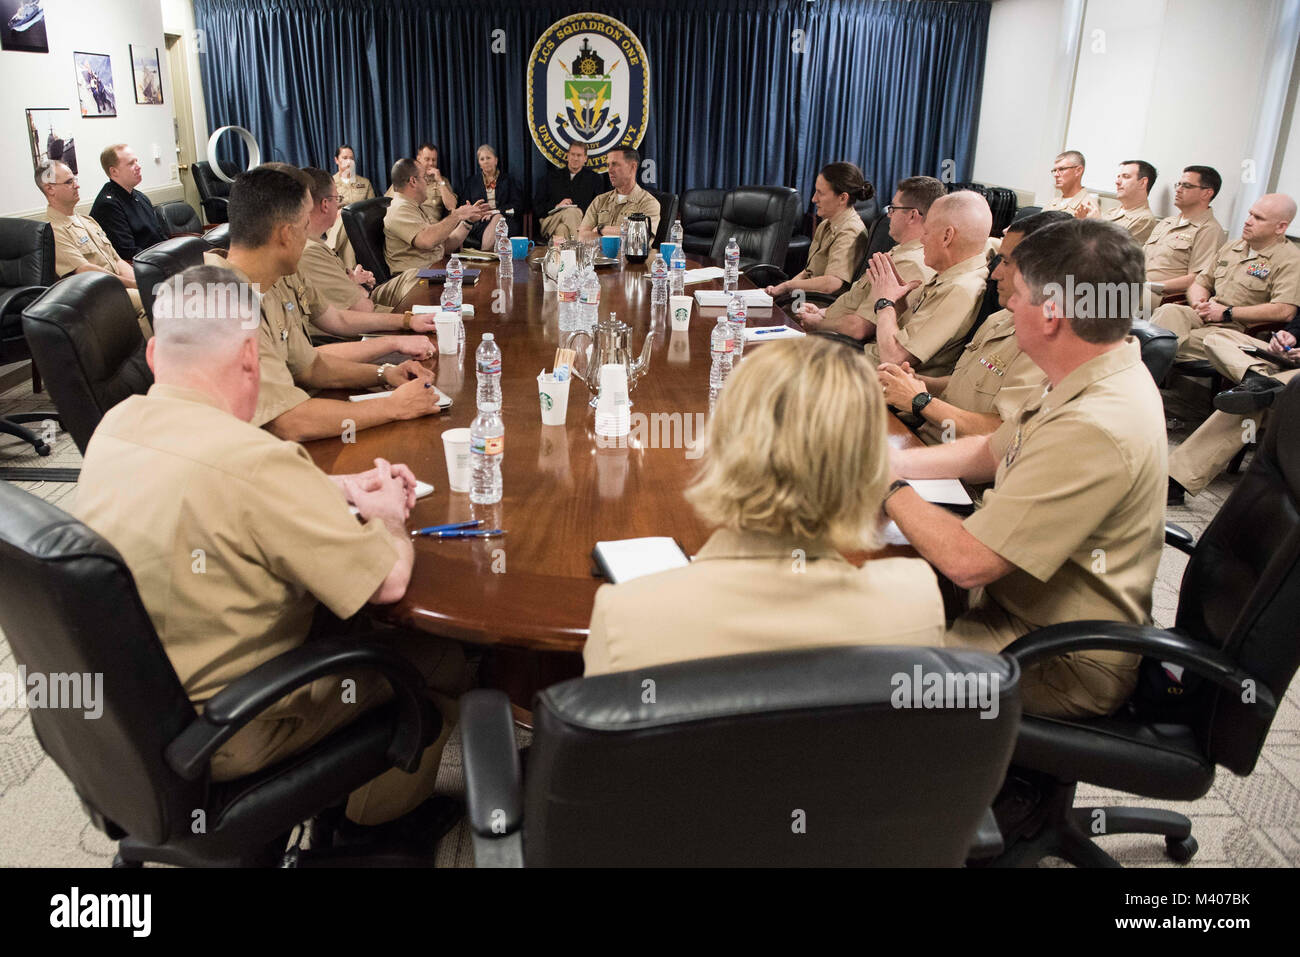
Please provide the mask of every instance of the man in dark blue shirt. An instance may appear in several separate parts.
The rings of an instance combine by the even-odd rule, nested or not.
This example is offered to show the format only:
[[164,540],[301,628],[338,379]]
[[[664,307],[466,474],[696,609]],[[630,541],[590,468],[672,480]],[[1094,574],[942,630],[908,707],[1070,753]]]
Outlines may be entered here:
[[137,187],[142,180],[141,164],[137,155],[125,144],[113,144],[104,149],[99,159],[109,179],[97,196],[90,214],[100,225],[123,260],[130,261],[141,251],[167,238],[160,226],[151,202]]

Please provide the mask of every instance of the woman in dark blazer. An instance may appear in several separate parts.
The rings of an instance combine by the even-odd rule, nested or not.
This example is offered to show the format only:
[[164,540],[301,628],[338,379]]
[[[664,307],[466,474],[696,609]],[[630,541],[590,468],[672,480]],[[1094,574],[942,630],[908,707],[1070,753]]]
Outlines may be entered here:
[[495,250],[495,233],[497,222],[504,216],[508,225],[508,236],[523,236],[522,216],[524,209],[522,191],[518,184],[500,169],[498,153],[489,145],[484,144],[477,149],[477,159],[481,174],[471,177],[467,184],[465,201],[472,203],[482,200],[487,202],[495,214],[474,224],[464,244],[489,251]]

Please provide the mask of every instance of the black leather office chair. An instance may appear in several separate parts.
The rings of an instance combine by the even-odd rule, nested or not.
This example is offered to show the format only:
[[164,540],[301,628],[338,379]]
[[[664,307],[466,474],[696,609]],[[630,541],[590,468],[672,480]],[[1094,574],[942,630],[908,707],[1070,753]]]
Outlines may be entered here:
[[[228,222],[228,200],[231,184],[217,177],[207,161],[192,162],[190,169],[200,196],[203,213],[209,224],[219,224]],[[242,171],[237,165],[229,162],[222,162],[222,170],[233,179]]]
[[[17,218],[0,218],[0,361],[7,363],[29,354],[23,339],[22,310],[56,281],[53,233],[50,223]],[[41,456],[49,456],[51,449],[44,439],[23,425],[57,419],[56,413],[31,412],[0,416],[0,433],[11,435],[30,443]],[[32,358],[32,392],[41,392],[41,381],[36,361]],[[10,345],[16,346],[16,356],[10,357]]]
[[386,260],[383,221],[391,201],[389,197],[377,197],[350,204],[341,211],[344,227],[358,262],[374,275],[376,287],[388,281],[392,275]]
[[[865,272],[871,256],[878,252],[887,252],[897,244],[889,233],[889,219],[887,214],[880,213],[874,220],[867,220],[868,241],[854,268],[853,283],[857,282]],[[804,290],[804,301],[824,308],[832,304],[842,293],[834,295]],[[857,205],[863,207],[866,203]]]
[[65,428],[83,454],[93,432],[108,409],[132,394],[144,394],[154,380],[144,356],[145,344],[136,313],[123,285],[114,276],[92,272],[72,275],[55,285],[23,312],[23,325],[34,359],[48,370],[47,385]]
[[740,265],[745,274],[758,286],[768,285],[771,281],[759,281],[770,275],[785,275],[777,264],[785,261],[787,247],[798,217],[799,196],[797,190],[782,186],[744,186],[726,193],[710,256],[718,262],[724,262],[726,246],[732,236],[736,238],[741,250]]
[[[1300,606],[1300,380],[1293,380],[1275,401],[1269,424],[1253,461],[1198,542],[1178,526],[1168,525],[1166,541],[1190,555],[1181,585],[1175,625],[1171,630],[1112,622],[1073,622],[1034,631],[1004,649],[1025,667],[1046,658],[1081,650],[1112,650],[1143,654],[1143,682],[1133,700],[1115,716],[1076,720],[1024,716],[1012,764],[1041,774],[1045,790],[1041,829],[1009,847],[1001,863],[1031,864],[1051,853],[1077,864],[1114,866],[1114,860],[1092,841],[1099,834],[1144,833],[1164,835],[1169,856],[1184,863],[1198,850],[1187,817],[1169,811],[1135,808],[1073,808],[1076,781],[1166,801],[1195,800],[1209,791],[1218,764],[1241,776],[1252,773],[1276,711],[1300,663],[1300,643],[1296,639],[1296,608]],[[1160,661],[1186,668],[1181,686],[1164,680]]]
[[[39,743],[66,774],[95,826],[120,843],[115,867],[155,861],[187,866],[276,865],[294,826],[342,800],[356,787],[394,766],[412,771],[441,728],[441,718],[428,702],[418,670],[394,652],[359,639],[310,641],[261,665],[209,700],[201,717],[189,701],[141,603],[129,570],[114,548],[75,518],[11,485],[0,482],[0,625],[19,663],[33,673],[103,675],[96,721],[75,708],[34,708],[30,717]],[[209,761],[219,746],[271,704],[318,676],[376,670],[393,685],[394,701],[367,714],[302,753],[247,777],[217,784],[210,779]],[[204,829],[196,828],[196,812],[202,812]]]
[[678,215],[678,198],[675,193],[659,192],[648,187],[643,187],[660,203],[660,217],[654,240],[656,247],[666,241],[672,224]]
[[1043,211],[1041,206],[1023,206],[1018,207],[1011,221],[1016,222],[1024,219]]
[[1174,362],[1178,345],[1176,333],[1145,320],[1133,320],[1131,332],[1139,342],[1142,359],[1157,385],[1162,384]]
[[185,236],[166,240],[140,252],[132,262],[139,292],[147,317],[152,321],[156,286],[188,268],[202,264],[204,255],[212,249],[201,237]]
[[704,256],[710,256],[726,193],[723,189],[690,189],[681,194],[681,217],[684,235],[683,244],[686,253]]
[[[894,647],[848,647],[777,652],[706,659],[564,682],[542,691],[534,701],[535,734],[522,781],[508,700],[500,691],[472,691],[461,700],[461,723],[469,816],[478,866],[807,866],[811,865],[954,866],[992,852],[1001,842],[988,808],[1001,783],[1020,714],[1018,672],[1005,657],[956,650]],[[926,675],[987,675],[986,692],[996,691],[998,714],[992,719],[971,708],[901,709],[891,702],[903,684]]]
[[161,203],[154,207],[156,216],[164,235],[171,237],[202,234],[203,228],[199,215],[187,202],[178,200]]
[[207,230],[202,234],[201,239],[213,250],[225,252],[229,250],[230,239],[229,234],[229,223],[223,223]]

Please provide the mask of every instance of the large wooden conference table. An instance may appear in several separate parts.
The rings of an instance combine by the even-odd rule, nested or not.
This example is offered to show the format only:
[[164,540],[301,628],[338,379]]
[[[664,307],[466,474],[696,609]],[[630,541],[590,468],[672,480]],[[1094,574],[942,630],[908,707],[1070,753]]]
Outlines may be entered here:
[[[581,674],[581,654],[597,587],[591,551],[597,541],[650,536],[674,536],[690,555],[698,551],[710,533],[682,497],[699,459],[677,436],[697,441],[708,411],[709,337],[720,310],[694,307],[689,332],[671,332],[666,307],[653,307],[644,265],[600,268],[602,316],[612,312],[631,326],[634,355],[639,355],[646,334],[654,333],[648,370],[632,388],[633,435],[622,449],[596,436],[588,388],[579,380],[572,381],[565,426],[542,426],[536,375],[552,368],[556,347],[562,342],[555,293],[545,293],[538,268],[520,260],[507,275],[495,264],[466,263],[482,271],[477,285],[465,287],[465,302],[474,304],[476,315],[465,319],[466,343],[460,354],[439,356],[436,385],[455,401],[447,413],[360,431],[352,444],[329,438],[306,444],[315,462],[329,474],[370,469],[376,456],[405,464],[436,489],[411,511],[410,528],[482,518],[485,527],[506,529],[504,537],[462,540],[415,539],[416,560],[406,597],[395,605],[375,610],[393,623],[487,648],[479,681],[505,690],[518,705],[528,708],[533,692],[555,681]],[[476,413],[474,354],[484,332],[492,332],[501,348],[505,443],[502,502],[489,506],[472,506],[467,493],[450,493],[441,434],[447,429],[469,426]],[[890,442],[898,447],[920,444],[913,434],[890,415]],[[751,325],[795,325],[780,308],[750,316]],[[723,287],[720,279],[686,287],[690,290]],[[421,290],[431,302],[441,287]],[[889,548],[883,553],[914,554],[910,549]],[[765,345],[750,343],[745,355]]]

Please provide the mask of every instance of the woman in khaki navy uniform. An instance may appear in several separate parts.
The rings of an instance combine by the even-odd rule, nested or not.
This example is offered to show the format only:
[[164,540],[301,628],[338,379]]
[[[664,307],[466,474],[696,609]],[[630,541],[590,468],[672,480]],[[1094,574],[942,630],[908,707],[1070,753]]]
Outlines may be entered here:
[[820,646],[886,644],[937,646],[944,640],[944,615],[934,572],[917,558],[875,558],[856,567],[843,556],[876,547],[880,504],[886,490],[889,452],[884,405],[863,355],[826,339],[808,337],[766,345],[734,373],[711,418],[703,470],[686,494],[699,516],[716,529],[689,566],[598,589],[584,653],[585,674],[592,675],[707,657]]
[[[352,147],[345,144],[338,148],[335,159],[338,172],[332,177],[340,198],[340,207],[375,197],[375,189],[369,180],[356,174],[355,157]],[[338,255],[347,269],[355,268],[357,262],[340,216],[326,233],[325,244]]]
[[766,292],[773,297],[792,293],[797,289],[837,296],[845,291],[854,278],[854,271],[866,248],[868,237],[864,223],[854,207],[855,203],[869,199],[875,194],[872,184],[866,181],[858,167],[849,162],[835,162],[824,166],[816,179],[813,200],[816,205],[819,221],[812,238],[807,267],[792,279],[766,288]]

